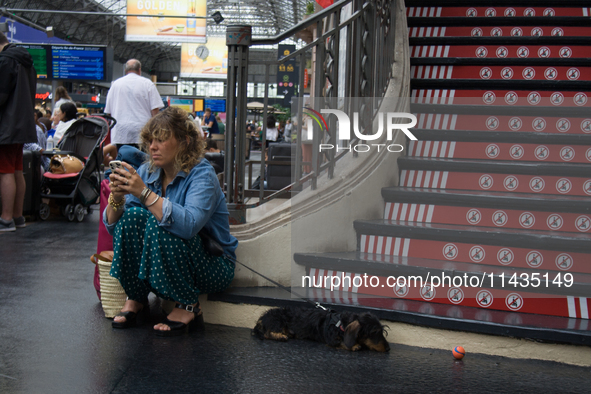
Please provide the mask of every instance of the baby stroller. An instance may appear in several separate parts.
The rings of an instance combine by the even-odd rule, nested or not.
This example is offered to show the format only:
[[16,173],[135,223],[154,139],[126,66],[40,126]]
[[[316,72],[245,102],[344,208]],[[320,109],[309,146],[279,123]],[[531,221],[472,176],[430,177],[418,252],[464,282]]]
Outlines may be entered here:
[[[114,126],[115,120],[108,116],[89,116],[78,119],[70,127],[57,145],[56,150],[43,153],[50,156],[57,154],[66,154],[80,159],[84,165],[81,171],[77,173],[56,174],[49,172],[44,173],[40,197],[54,200],[60,208],[61,213],[70,221],[76,220],[80,223],[86,215],[92,212],[91,205],[96,203],[100,193],[100,171],[103,160],[103,148],[105,141],[109,137],[110,127]],[[41,203],[39,215],[40,219],[45,220],[50,216],[50,206],[46,203]]]

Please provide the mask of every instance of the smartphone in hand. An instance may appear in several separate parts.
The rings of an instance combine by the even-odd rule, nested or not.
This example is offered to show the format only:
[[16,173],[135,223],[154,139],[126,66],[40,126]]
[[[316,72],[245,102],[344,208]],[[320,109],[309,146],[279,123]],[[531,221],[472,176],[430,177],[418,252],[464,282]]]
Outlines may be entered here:
[[115,172],[115,170],[119,168],[123,168],[122,163],[121,161],[117,160],[112,160],[109,164],[110,167],[113,172]]

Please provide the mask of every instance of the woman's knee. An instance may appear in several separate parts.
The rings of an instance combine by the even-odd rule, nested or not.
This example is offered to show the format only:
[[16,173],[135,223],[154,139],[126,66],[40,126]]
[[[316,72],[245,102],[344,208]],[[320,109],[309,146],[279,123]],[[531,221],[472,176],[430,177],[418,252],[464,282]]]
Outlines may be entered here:
[[136,229],[139,227],[141,228],[147,226],[148,222],[155,219],[151,213],[147,209],[140,207],[133,207],[125,211],[117,224],[117,229],[124,231],[128,229]]

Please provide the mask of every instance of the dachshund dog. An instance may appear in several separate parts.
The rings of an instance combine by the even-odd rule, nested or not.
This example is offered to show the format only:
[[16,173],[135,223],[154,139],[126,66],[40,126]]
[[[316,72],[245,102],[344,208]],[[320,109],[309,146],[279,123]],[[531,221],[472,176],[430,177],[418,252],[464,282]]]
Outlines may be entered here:
[[385,338],[385,328],[374,314],[366,313],[358,314],[347,312],[337,313],[333,311],[307,308],[286,307],[271,309],[265,312],[257,322],[251,334],[261,339],[269,339],[281,341],[286,341],[291,338],[312,340],[323,343],[333,347],[356,351],[366,348],[381,352],[389,351],[389,345]]

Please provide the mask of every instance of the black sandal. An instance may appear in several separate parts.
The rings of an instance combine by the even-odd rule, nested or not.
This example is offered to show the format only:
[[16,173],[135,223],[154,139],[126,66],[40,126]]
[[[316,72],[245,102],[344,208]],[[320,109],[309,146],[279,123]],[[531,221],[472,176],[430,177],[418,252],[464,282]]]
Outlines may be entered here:
[[175,304],[175,308],[182,309],[195,314],[194,319],[190,322],[188,324],[176,321],[172,321],[167,318],[160,324],[166,324],[171,330],[161,330],[153,329],[156,331],[156,335],[166,337],[179,336],[193,331],[204,324],[203,315],[199,307],[199,301],[195,306],[178,303]]
[[112,327],[118,329],[123,329],[135,327],[138,325],[138,317],[142,316],[143,317],[149,315],[149,302],[146,300],[140,303],[144,304],[143,305],[142,309],[136,313],[131,311],[121,312],[115,316],[120,316],[125,317],[126,320],[123,322],[118,322],[112,321]]

